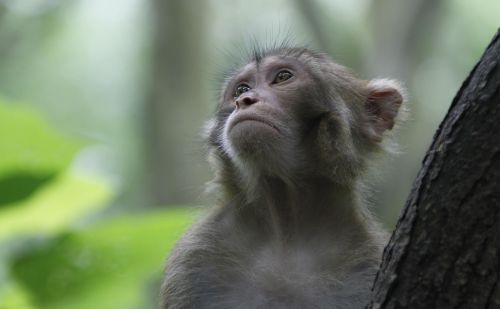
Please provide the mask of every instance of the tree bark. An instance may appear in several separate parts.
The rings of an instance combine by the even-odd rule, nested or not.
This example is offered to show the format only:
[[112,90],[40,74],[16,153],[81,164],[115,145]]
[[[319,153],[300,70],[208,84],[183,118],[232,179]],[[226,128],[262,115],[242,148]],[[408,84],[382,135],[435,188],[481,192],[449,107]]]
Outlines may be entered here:
[[381,267],[374,284],[372,300],[368,308],[500,308],[500,69],[500,28],[480,60],[463,84],[438,130],[423,163],[401,217],[385,251]]

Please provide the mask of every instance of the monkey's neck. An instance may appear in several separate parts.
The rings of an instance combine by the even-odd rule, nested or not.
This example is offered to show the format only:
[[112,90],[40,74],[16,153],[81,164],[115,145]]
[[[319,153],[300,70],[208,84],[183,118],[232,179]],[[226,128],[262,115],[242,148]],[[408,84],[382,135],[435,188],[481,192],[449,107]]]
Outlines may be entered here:
[[346,230],[362,229],[366,227],[362,222],[360,199],[357,195],[355,189],[348,186],[340,185],[328,180],[315,178],[303,179],[301,186],[290,185],[278,178],[262,177],[252,199],[247,199],[245,206],[239,208],[241,218],[247,222],[255,221],[254,224],[260,224],[262,228],[272,233],[278,240],[283,241],[300,237],[315,237],[320,234],[333,235],[346,235]]

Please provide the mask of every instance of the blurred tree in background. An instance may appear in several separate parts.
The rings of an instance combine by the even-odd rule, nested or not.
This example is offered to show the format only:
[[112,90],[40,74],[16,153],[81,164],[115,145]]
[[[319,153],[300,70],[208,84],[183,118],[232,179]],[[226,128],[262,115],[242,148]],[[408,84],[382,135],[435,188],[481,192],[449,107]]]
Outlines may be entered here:
[[152,46],[150,72],[149,95],[145,102],[145,128],[144,132],[147,187],[146,193],[151,196],[151,202],[157,205],[166,205],[174,203],[193,203],[193,185],[200,185],[199,178],[203,166],[204,158],[201,154],[201,144],[194,143],[201,123],[207,116],[209,97],[204,77],[206,46],[206,18],[207,2],[201,1],[195,5],[191,1],[175,0],[168,1],[156,0],[152,2]]
[[188,206],[204,204],[203,184],[211,178],[204,156],[200,128],[215,107],[221,75],[252,42],[271,43],[289,35],[292,41],[329,52],[338,62],[353,68],[363,78],[390,77],[402,80],[409,89],[412,119],[400,132],[402,154],[380,164],[381,180],[371,176],[373,208],[388,227],[392,227],[406,198],[432,136],[461,83],[497,29],[500,2],[487,0],[479,5],[470,1],[324,0],[230,1],[132,0],[110,1],[88,0],[0,0],[0,308],[154,308],[164,258],[175,240],[199,212]]

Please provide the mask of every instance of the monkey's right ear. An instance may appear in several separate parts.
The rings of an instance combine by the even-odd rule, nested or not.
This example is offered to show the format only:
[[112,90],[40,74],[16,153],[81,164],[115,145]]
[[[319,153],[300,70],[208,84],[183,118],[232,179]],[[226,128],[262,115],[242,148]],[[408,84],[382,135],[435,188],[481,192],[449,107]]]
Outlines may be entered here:
[[386,130],[390,130],[394,127],[396,116],[397,116],[401,106],[405,100],[405,93],[404,89],[397,81],[386,79],[375,79],[368,82],[367,87],[367,96],[365,105],[373,131],[372,131],[374,140],[378,142],[382,141],[383,134]]

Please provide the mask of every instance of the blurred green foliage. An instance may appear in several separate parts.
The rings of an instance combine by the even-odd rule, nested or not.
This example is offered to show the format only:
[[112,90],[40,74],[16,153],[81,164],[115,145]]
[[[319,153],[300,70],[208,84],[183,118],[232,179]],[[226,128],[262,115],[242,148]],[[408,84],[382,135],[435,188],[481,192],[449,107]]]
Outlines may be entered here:
[[48,125],[46,121],[31,107],[15,104],[0,102],[0,134],[2,138],[0,149],[0,204],[0,243],[7,240],[11,237],[34,234],[39,235],[48,235],[65,228],[76,219],[98,207],[105,205],[109,200],[112,194],[108,184],[102,180],[77,170],[67,168],[78,150],[82,148],[83,144],[67,137]]
[[137,216],[131,215],[113,219],[105,223],[81,230],[64,233],[44,245],[17,256],[12,265],[12,276],[18,286],[17,295],[11,291],[10,299],[11,303],[16,302],[31,303],[36,308],[144,308],[155,307],[159,283],[166,254],[179,236],[193,220],[197,212],[184,208]]
[[54,173],[67,167],[76,153],[84,144],[73,139],[70,139],[48,125],[32,107],[15,102],[7,102],[4,100],[0,100],[0,135],[2,138],[2,143],[0,143],[0,175],[23,172],[37,174],[49,174]]
[[0,135],[2,139],[0,145],[0,206],[14,202],[29,195],[45,183],[53,179],[59,171],[67,167],[82,144],[65,137],[48,126],[36,113],[33,108],[26,105],[10,103],[0,100]]
[[111,197],[111,192],[109,187],[99,179],[96,179],[89,176],[68,172],[64,172],[51,181],[45,184],[29,197],[20,201],[4,206],[0,211],[0,242],[10,236],[14,236],[35,234],[39,236],[44,235],[50,235],[65,229],[71,223],[100,208],[104,207]]
[[150,293],[157,290],[148,285],[157,286],[166,254],[180,234],[192,220],[195,212],[188,209],[174,209],[137,216],[129,215],[98,223],[85,223],[84,217],[92,218],[93,214],[107,206],[113,196],[113,190],[109,183],[97,176],[69,165],[84,144],[66,136],[50,126],[32,107],[0,101],[0,134],[2,138],[0,151],[0,308],[134,308],[155,307],[156,296]]

